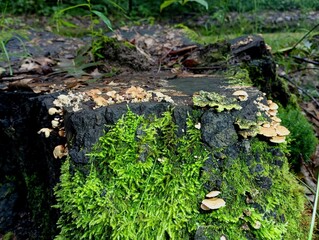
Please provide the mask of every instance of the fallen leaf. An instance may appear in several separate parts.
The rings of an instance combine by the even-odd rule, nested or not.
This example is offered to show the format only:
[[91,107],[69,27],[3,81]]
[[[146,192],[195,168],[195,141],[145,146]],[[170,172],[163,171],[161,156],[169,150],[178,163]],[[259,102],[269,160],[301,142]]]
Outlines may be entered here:
[[100,78],[104,75],[100,73],[98,69],[99,68],[95,68],[90,74],[92,77],[96,79],[96,78]]

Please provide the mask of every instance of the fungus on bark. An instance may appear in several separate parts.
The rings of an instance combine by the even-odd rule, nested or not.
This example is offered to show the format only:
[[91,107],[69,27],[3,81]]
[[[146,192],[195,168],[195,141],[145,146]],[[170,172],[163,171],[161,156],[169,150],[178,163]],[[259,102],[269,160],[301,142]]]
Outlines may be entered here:
[[242,90],[237,90],[239,91],[235,91],[232,95],[238,97],[236,98],[240,101],[246,101],[248,98],[248,93]]

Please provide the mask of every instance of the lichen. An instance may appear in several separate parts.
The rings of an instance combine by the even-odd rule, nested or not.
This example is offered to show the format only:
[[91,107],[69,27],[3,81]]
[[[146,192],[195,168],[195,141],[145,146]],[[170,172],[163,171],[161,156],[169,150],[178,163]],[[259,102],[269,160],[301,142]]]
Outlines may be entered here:
[[234,109],[239,110],[243,107],[237,104],[237,100],[235,98],[231,97],[227,97],[223,95],[217,94],[219,93],[214,92],[198,91],[200,92],[194,94],[193,96],[193,100],[194,106],[204,107],[208,106],[214,108],[217,112],[221,112],[225,110],[230,110]]
[[259,126],[256,121],[251,120],[247,119],[239,118],[237,120],[236,118],[235,125],[239,126],[238,127],[238,134],[245,138],[251,137],[255,137],[258,134],[259,130]]

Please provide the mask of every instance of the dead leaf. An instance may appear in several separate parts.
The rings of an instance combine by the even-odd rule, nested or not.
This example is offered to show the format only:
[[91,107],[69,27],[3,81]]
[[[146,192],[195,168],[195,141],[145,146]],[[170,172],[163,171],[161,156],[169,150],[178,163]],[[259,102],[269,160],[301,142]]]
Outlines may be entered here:
[[37,72],[41,71],[41,65],[38,63],[32,58],[27,58],[23,60],[19,69],[20,72]]
[[94,72],[93,70],[90,74],[93,78],[98,79],[96,78],[100,78],[104,75],[100,73],[97,67],[96,69],[95,67]]

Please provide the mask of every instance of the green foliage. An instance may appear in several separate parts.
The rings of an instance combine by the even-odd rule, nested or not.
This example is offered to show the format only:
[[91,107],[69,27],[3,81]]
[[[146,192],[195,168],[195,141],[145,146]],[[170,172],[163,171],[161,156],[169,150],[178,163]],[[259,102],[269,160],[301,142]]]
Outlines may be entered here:
[[70,60],[71,59],[62,59],[54,74],[65,73],[67,77],[80,77],[89,74],[85,71],[89,68],[96,67],[102,64],[101,62],[93,62],[89,53],[90,51],[92,52],[91,46],[84,46],[77,51],[77,54],[75,58]]
[[182,5],[186,5],[184,4],[191,2],[195,2],[203,6],[208,10],[208,3],[204,0],[166,0],[161,4],[160,9],[161,12],[164,8],[166,8],[172,4],[174,3],[178,3]]
[[[9,53],[6,46],[10,39],[16,38],[19,42],[20,41],[22,47],[23,47],[25,56],[26,55],[28,55],[28,51],[26,50],[25,45],[20,36],[24,36],[25,38],[26,32],[22,30],[11,29],[10,24],[12,24],[15,22],[13,18],[5,17],[5,13],[6,9],[7,8],[3,9],[2,15],[0,17],[0,62],[2,61],[7,63],[7,67],[9,70],[9,74],[13,76],[13,71],[12,69],[10,56],[11,58],[13,54],[9,54]],[[1,68],[0,69],[0,75],[3,73],[1,72],[6,70]]]
[[56,187],[57,206],[61,211],[61,217],[58,222],[61,231],[56,239],[136,239],[136,235],[141,239],[164,239],[168,236],[172,239],[185,239],[190,232],[194,232],[200,220],[198,210],[200,199],[203,195],[202,183],[200,179],[200,169],[208,154],[200,143],[200,131],[194,127],[191,118],[187,123],[187,133],[180,138],[176,136],[176,129],[170,112],[165,113],[162,117],[149,120],[129,112],[100,139],[94,150],[90,155],[92,163],[90,173],[86,176],[78,172],[71,176],[69,160],[64,163],[62,168],[61,183]]
[[2,240],[12,240],[16,239],[14,233],[13,232],[9,232],[7,233],[2,236]]
[[291,164],[295,167],[299,167],[302,159],[306,162],[309,162],[311,156],[314,152],[318,142],[316,137],[312,125],[308,121],[306,117],[302,114],[299,108],[289,106],[286,108],[280,108],[279,115],[282,121],[282,125],[286,126],[290,131],[289,140],[290,144],[289,147],[290,155],[289,159]]
[[56,11],[53,17],[56,23],[56,26],[57,32],[60,32],[61,25],[62,26],[73,28],[77,28],[78,27],[71,22],[65,20],[64,15],[72,10],[77,9],[81,9],[83,8],[88,10],[88,12],[90,19],[90,30],[92,37],[95,33],[94,27],[95,23],[95,22],[93,18],[93,14],[99,17],[106,25],[110,30],[113,30],[111,24],[110,20],[101,12],[93,9],[93,5],[92,5],[90,0],[87,0],[87,3],[83,3],[67,7],[59,10],[60,11]]

